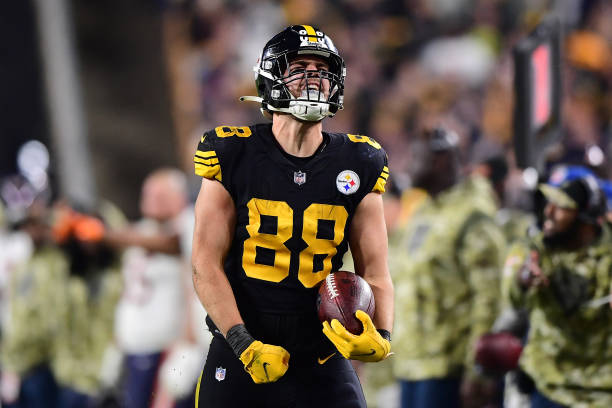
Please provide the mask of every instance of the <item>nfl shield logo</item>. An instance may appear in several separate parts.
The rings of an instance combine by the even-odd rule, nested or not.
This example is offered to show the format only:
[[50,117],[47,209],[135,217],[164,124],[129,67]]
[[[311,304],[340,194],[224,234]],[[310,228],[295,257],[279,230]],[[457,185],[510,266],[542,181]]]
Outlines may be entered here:
[[215,374],[215,378],[217,381],[221,381],[225,379],[226,371],[226,369],[221,367],[217,367],[216,370]]
[[305,183],[306,181],[306,173],[305,173],[301,171],[296,171],[298,172],[294,172],[294,183],[301,185]]

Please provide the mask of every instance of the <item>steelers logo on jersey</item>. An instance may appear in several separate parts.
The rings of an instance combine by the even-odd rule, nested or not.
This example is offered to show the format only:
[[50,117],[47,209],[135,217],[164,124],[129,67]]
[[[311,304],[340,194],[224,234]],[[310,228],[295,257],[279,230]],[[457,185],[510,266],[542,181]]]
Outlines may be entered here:
[[336,179],[337,188],[342,194],[349,195],[355,193],[358,189],[360,185],[360,180],[358,175],[354,172],[350,170],[345,170],[340,172]]

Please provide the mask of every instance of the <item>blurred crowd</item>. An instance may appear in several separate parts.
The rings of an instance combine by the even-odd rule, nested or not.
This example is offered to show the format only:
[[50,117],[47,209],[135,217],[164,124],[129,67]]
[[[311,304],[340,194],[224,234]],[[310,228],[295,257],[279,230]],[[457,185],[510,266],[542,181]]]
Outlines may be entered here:
[[182,171],[172,168],[161,168],[152,172],[143,182],[140,203],[141,219],[129,223],[119,208],[103,200],[94,208],[78,208],[62,200],[51,201],[47,191],[37,191],[24,176],[5,179],[1,187],[3,202],[2,210],[0,273],[3,285],[0,292],[2,323],[0,354],[2,372],[0,392],[3,407],[190,407],[194,405],[193,394],[210,339],[204,325],[205,314],[192,287],[189,267],[193,214],[188,198],[187,178]]
[[[0,217],[1,402],[3,407],[148,407],[193,406],[193,394],[211,336],[204,324],[205,312],[193,292],[189,265],[193,218],[190,199],[197,188],[190,163],[202,131],[219,125],[244,126],[263,120],[255,104],[238,103],[238,96],[255,95],[252,67],[266,41],[288,24],[313,23],[333,39],[347,65],[344,110],[324,123],[324,130],[365,134],[379,141],[388,153],[392,178],[384,198],[391,248],[391,271],[399,294],[393,346],[397,354],[384,363],[358,367],[370,407],[418,406],[418,396],[437,391],[467,406],[529,406],[532,392],[571,407],[577,397],[564,392],[562,384],[597,388],[603,396],[581,395],[592,406],[604,406],[612,389],[610,359],[604,364],[611,310],[605,298],[610,292],[610,247],[606,220],[611,201],[596,214],[596,238],[566,250],[571,255],[590,247],[580,281],[554,277],[552,265],[582,265],[583,259],[555,259],[555,245],[539,237],[559,209],[585,210],[584,196],[569,184],[578,179],[596,180],[588,194],[611,195],[612,39],[612,3],[604,0],[549,1],[489,0],[341,0],[328,1],[162,0],[166,57],[179,152],[178,169],[156,168],[142,183],[139,220],[127,220],[120,209],[103,200],[93,209],[64,201],[29,173],[2,179]],[[561,139],[549,151],[538,181],[557,188],[552,194],[516,167],[512,146],[513,76],[512,48],[550,13],[559,17],[563,28],[563,90]],[[544,336],[552,330],[573,345],[559,345]],[[581,347],[600,347],[584,355],[577,369],[574,361]],[[560,298],[573,298],[550,313],[548,305]],[[529,325],[544,341],[529,344]],[[551,367],[543,357],[560,358],[564,365]],[[582,331],[595,345],[571,337]],[[600,382],[577,381],[584,376],[599,375]],[[565,297],[567,285],[583,290]],[[496,347],[516,353],[499,357]],[[592,302],[586,312],[578,306],[587,299]],[[513,336],[488,338],[497,332]]]
[[370,136],[381,143],[388,152],[391,171],[397,175],[406,171],[410,140],[422,130],[437,125],[450,125],[459,136],[464,164],[476,163],[497,154],[506,154],[512,168],[513,59],[512,48],[547,16],[559,16],[563,31],[563,145],[551,152],[551,161],[580,164],[586,162],[600,168],[603,177],[608,177],[608,164],[603,159],[609,152],[612,56],[610,49],[612,37],[607,21],[612,17],[612,6],[606,1],[540,1],[490,0],[434,1],[415,0],[395,1],[373,0],[343,1],[193,1],[170,1],[166,13],[166,43],[174,106],[174,117],[186,167],[190,163],[193,147],[203,130],[223,124],[239,126],[262,120],[253,104],[237,102],[241,95],[255,95],[252,69],[265,42],[287,25],[310,22],[324,30],[334,41],[346,62],[345,107],[333,120],[324,122],[324,129],[330,131],[349,131]]

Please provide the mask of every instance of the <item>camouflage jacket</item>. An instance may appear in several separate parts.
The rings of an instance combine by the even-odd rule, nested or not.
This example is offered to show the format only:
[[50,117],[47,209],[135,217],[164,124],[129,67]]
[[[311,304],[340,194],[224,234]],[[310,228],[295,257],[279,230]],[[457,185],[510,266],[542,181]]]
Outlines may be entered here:
[[492,218],[496,211],[495,197],[489,183],[481,178],[470,178],[436,197],[425,201],[403,229],[400,237],[391,249],[390,269],[395,283],[396,317],[393,336],[394,359],[394,372],[399,379],[418,380],[460,375],[464,369],[473,370],[473,356],[472,347],[479,336],[491,327],[498,309],[500,271],[506,242],[501,231]]
[[[534,380],[539,391],[550,399],[572,407],[612,407],[612,311],[608,302],[596,301],[610,294],[612,267],[612,237],[608,227],[604,227],[602,235],[595,244],[575,251],[552,251],[543,246],[541,234],[529,241],[515,244],[510,251],[504,268],[503,289],[504,296],[517,308],[524,307],[529,312],[530,329],[527,342],[519,364]],[[523,291],[518,285],[518,273],[531,251],[539,252],[539,263],[543,274],[548,277],[550,283],[547,287],[533,288]]]
[[22,375],[39,365],[50,362],[53,351],[53,339],[55,338],[58,318],[57,312],[65,300],[62,295],[68,270],[68,261],[60,249],[53,247],[45,247],[35,251],[29,260],[14,272],[10,279],[9,285],[7,318],[4,329],[1,348],[1,357],[3,369]]
[[535,228],[536,220],[532,214],[521,210],[507,208],[503,208],[498,211],[495,216],[495,220],[502,230],[509,246],[513,243],[520,240],[525,240]]
[[58,312],[59,319],[52,363],[52,368],[58,382],[71,388],[90,395],[94,395],[100,391],[100,375],[102,362],[106,349],[113,341],[113,330],[115,309],[120,297],[122,289],[122,277],[117,267],[110,267],[89,273],[86,277],[72,276],[67,280],[64,291],[65,299]]

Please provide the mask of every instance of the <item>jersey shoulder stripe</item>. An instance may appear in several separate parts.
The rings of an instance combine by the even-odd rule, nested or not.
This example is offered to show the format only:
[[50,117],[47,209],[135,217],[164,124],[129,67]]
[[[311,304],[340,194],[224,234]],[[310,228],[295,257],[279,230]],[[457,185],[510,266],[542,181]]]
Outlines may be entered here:
[[218,158],[215,151],[211,150],[207,151],[197,150],[194,157],[195,173],[200,176],[211,179],[215,178],[219,181],[222,181],[222,177],[221,170]]
[[375,192],[384,193],[387,180],[389,176],[389,170],[387,166],[385,165],[382,170],[372,191]]

